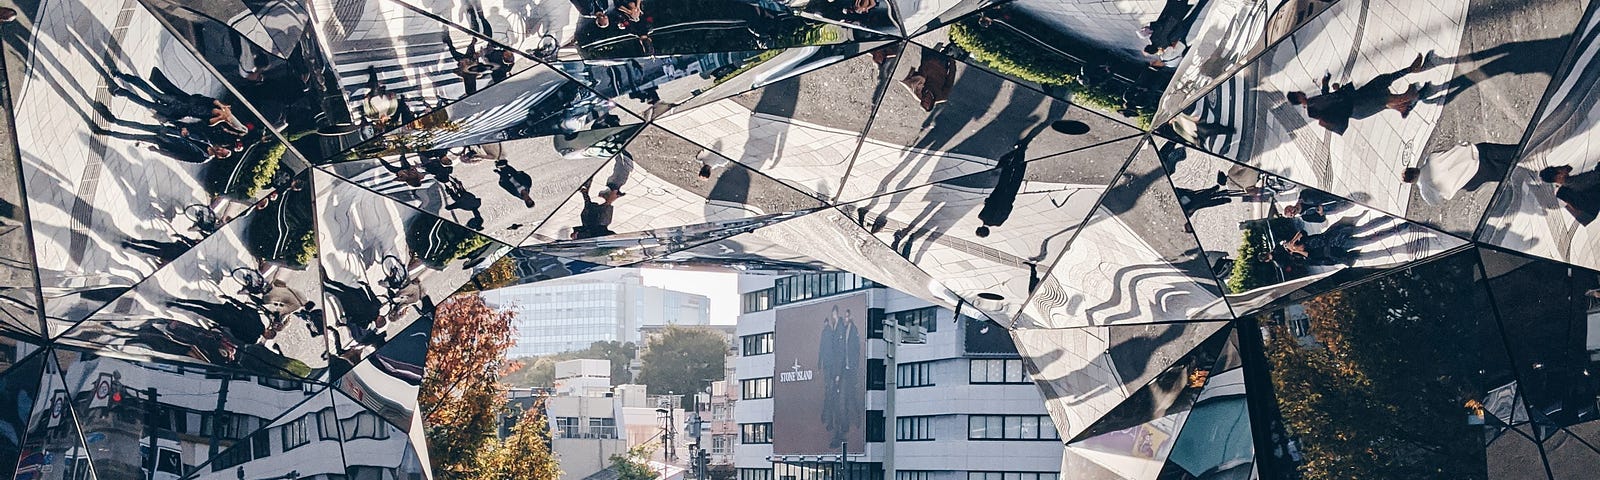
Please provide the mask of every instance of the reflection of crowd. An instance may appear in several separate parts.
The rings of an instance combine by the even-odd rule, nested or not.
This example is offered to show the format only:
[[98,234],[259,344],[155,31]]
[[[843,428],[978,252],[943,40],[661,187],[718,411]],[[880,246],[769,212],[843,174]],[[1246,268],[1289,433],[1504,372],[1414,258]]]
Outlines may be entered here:
[[251,133],[252,128],[234,116],[231,105],[219,99],[183,91],[169,80],[159,69],[153,69],[149,80],[118,71],[113,67],[111,75],[128,87],[112,82],[109,86],[111,93],[148,108],[161,123],[153,125],[112,118],[114,125],[147,133],[142,135],[111,131],[105,134],[129,140],[146,142],[155,146],[158,151],[173,159],[189,163],[203,163],[210,160],[228,158],[245,146],[245,137]]
[[1186,42],[1190,32],[1208,0],[1201,0],[1192,6],[1187,0],[1167,0],[1157,19],[1140,30],[1141,35],[1147,37],[1150,43],[1144,48],[1144,52],[1154,58],[1151,62],[1151,66],[1162,67],[1175,63],[1178,57],[1179,50],[1175,47],[1180,43]]
[[624,33],[635,36],[646,54],[653,54],[653,42],[650,36],[653,26],[650,17],[645,15],[642,0],[623,0],[613,7],[608,0],[572,0],[581,15],[591,18],[593,27],[600,29],[616,29]]
[[[461,79],[468,95],[478,92],[478,79],[489,75],[494,82],[505,80],[515,66],[516,54],[509,49],[495,42],[483,41],[486,45],[480,52],[478,45],[480,40],[477,35],[472,36],[464,51],[457,48],[448,30],[441,32],[442,40],[456,65],[453,73]],[[472,32],[485,38],[493,38],[494,33],[491,24],[480,9],[468,5],[466,9],[467,22]]]

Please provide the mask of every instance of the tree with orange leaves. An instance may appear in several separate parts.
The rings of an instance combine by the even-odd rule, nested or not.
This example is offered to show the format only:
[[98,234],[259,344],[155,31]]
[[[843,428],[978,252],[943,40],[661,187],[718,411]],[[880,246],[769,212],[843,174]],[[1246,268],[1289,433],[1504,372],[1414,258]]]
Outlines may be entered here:
[[510,321],[515,313],[495,311],[476,293],[456,294],[437,306],[427,362],[418,400],[424,419],[429,450],[439,480],[467,479],[472,477],[479,450],[489,447],[498,430],[498,420],[505,406],[505,387],[499,379],[519,366],[505,358],[505,353],[515,342]]

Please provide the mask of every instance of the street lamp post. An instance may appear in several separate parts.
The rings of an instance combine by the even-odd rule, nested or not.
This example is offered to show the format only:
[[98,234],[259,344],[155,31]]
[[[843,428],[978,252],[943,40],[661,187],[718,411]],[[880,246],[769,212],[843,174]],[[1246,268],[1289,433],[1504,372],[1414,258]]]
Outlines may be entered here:
[[884,408],[885,421],[884,456],[884,480],[895,480],[895,443],[898,431],[896,416],[896,390],[898,385],[897,354],[898,347],[903,344],[926,344],[926,330],[922,325],[907,326],[894,319],[886,319],[884,332],[887,343],[885,363],[885,394],[886,404]]

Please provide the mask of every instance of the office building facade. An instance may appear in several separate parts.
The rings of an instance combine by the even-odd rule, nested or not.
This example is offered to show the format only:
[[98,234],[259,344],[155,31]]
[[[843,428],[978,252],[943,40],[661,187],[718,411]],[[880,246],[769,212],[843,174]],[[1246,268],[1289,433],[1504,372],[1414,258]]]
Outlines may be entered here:
[[704,296],[643,285],[638,271],[616,269],[591,274],[572,279],[519,285],[482,292],[484,300],[494,308],[516,313],[513,321],[517,334],[517,343],[507,354],[512,358],[550,354],[583,349],[599,341],[641,342],[639,327],[665,325],[708,325],[710,299]]
[[[822,273],[782,277],[750,275],[741,276],[742,305],[738,331],[735,379],[729,383],[738,407],[732,411],[740,432],[734,458],[739,480],[800,480],[830,478],[881,479],[886,457],[885,439],[892,434],[895,439],[893,462],[898,480],[1055,480],[1059,474],[1064,446],[1020,357],[1005,330],[942,308],[847,273]],[[813,376],[806,358],[776,358],[791,345],[816,341],[812,335],[786,337],[782,322],[817,322],[808,312],[796,317],[793,312],[831,311],[839,305],[859,305],[863,299],[868,311],[852,313],[864,324],[865,410],[846,414],[863,421],[865,446],[845,444],[847,463],[841,472],[837,452],[796,454],[774,446],[776,440],[802,433],[786,431],[785,427],[817,420],[788,417],[810,415],[790,407],[777,407],[785,390],[773,386]],[[895,378],[888,379],[884,327],[890,321],[926,330],[924,344],[898,346]],[[893,410],[887,408],[887,388],[897,388]]]

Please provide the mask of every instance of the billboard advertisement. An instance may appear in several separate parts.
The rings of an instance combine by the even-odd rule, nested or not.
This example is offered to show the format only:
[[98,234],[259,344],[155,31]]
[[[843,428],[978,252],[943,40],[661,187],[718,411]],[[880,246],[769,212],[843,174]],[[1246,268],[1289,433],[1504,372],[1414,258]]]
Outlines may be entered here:
[[838,454],[841,444],[847,444],[850,452],[861,453],[865,440],[866,352],[867,291],[802,306],[781,309],[775,313],[773,397],[774,401],[773,452],[778,455]]

